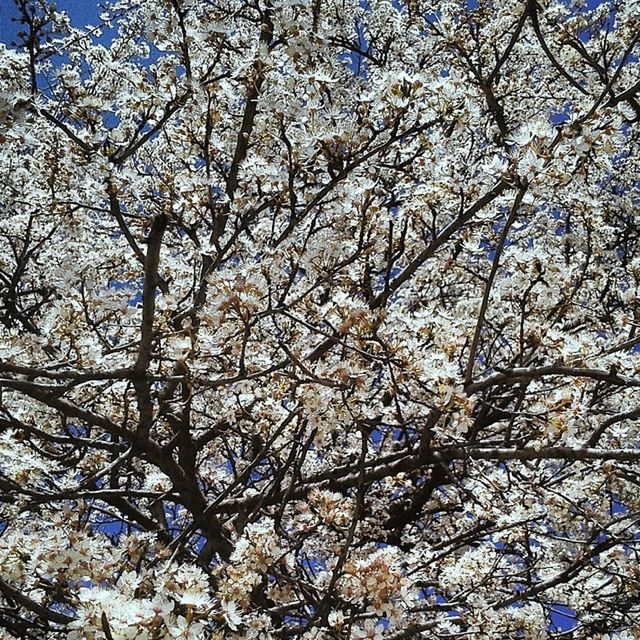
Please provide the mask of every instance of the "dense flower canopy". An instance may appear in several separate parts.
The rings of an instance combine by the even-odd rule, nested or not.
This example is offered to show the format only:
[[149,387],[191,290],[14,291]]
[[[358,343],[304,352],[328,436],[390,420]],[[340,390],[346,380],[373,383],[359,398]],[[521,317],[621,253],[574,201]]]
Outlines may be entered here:
[[640,354],[640,228],[639,224],[640,2],[609,0],[592,9],[566,0],[116,0],[105,7],[100,26],[77,28],[47,0],[16,0],[20,31],[15,45],[0,48],[0,638],[91,640],[232,639],[558,638],[558,610],[576,638],[630,640],[640,628]]

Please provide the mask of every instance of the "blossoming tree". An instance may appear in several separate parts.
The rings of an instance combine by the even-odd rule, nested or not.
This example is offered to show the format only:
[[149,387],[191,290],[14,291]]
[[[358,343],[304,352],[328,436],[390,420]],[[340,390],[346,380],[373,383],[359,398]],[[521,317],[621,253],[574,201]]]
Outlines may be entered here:
[[77,28],[47,0],[17,0],[18,41],[0,54],[0,637],[29,639],[154,640],[177,638],[543,638],[559,636],[558,608],[576,638],[632,638],[640,627],[639,513],[640,325],[639,4],[634,0],[609,0],[590,10],[578,2],[529,0],[113,0],[96,27]]

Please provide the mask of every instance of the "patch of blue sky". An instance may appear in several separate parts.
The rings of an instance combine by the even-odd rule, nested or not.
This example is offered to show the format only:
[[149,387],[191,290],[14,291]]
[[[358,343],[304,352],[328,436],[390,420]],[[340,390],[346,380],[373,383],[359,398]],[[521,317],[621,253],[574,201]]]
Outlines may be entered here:
[[110,282],[110,286],[117,291],[122,291],[129,295],[127,304],[130,306],[136,307],[142,304],[143,279],[141,278],[137,280],[114,280]]
[[197,534],[192,536],[189,542],[189,546],[197,555],[201,552],[205,545],[207,541],[206,537],[201,534]]
[[[57,602],[53,602],[47,606],[47,608],[58,613],[69,616],[75,617],[77,610],[75,607],[67,603]],[[89,586],[93,586],[92,584]]]
[[85,425],[73,423],[67,423],[65,426],[65,430],[70,436],[82,438],[90,437],[90,428]]
[[425,476],[418,476],[413,480],[414,484],[415,487],[419,488],[425,485],[427,481],[427,477]]
[[188,527],[193,523],[189,512],[181,503],[165,503],[164,513],[167,524],[167,529],[172,537],[178,537]]
[[[368,69],[367,70],[368,61],[366,56],[363,52],[368,52],[369,44],[367,40],[363,21],[356,17],[355,24],[355,30],[356,40],[354,49],[358,49],[356,51],[352,50],[341,52],[337,57],[347,64],[348,67],[355,76],[366,78]],[[366,11],[370,10],[368,2],[361,2],[360,6]]]
[[570,103],[565,103],[561,109],[552,110],[550,113],[550,120],[552,124],[557,125],[566,123],[570,119],[573,108]]
[[[72,25],[94,25],[100,22],[100,9],[97,2],[93,2],[81,0],[58,0],[57,5],[58,10],[66,12],[69,16]],[[0,42],[8,46],[14,46],[18,38],[18,32],[24,27],[17,21],[18,13],[17,5],[13,2],[9,0],[3,0],[0,4]]]
[[104,534],[113,544],[117,544],[119,541],[121,536],[130,534],[141,530],[130,523],[127,523],[122,520],[115,517],[110,517],[105,514],[99,514],[90,525],[92,530]]
[[266,458],[261,460],[258,464],[251,472],[245,483],[247,485],[253,485],[268,479],[272,477],[274,474],[268,459]]
[[292,626],[296,627],[305,625],[315,612],[315,608],[310,605],[303,607],[307,613],[306,615],[283,615],[283,622],[287,627]]
[[613,493],[610,495],[611,503],[611,515],[626,515],[629,511],[629,507],[622,502],[621,503],[620,497]]
[[371,431],[369,438],[374,450],[379,451],[387,435],[386,429],[380,428],[376,428]]
[[399,428],[388,424],[381,424],[372,430],[369,436],[370,442],[374,451],[380,451],[385,442],[390,440],[393,442],[412,442],[418,439],[418,430],[408,427]]
[[557,603],[552,605],[547,605],[547,609],[549,613],[549,632],[567,632],[576,628],[579,622],[577,611],[564,604]]
[[[70,19],[70,23],[75,26],[82,25],[88,33],[93,33],[98,42],[108,42],[111,37],[110,30],[101,27],[101,21],[99,16],[100,10],[96,2],[84,2],[80,0],[59,0],[56,4],[58,10],[67,13]],[[20,47],[26,28],[20,21],[20,15],[16,3],[6,1],[0,4],[0,42],[11,48]],[[62,65],[69,63],[70,59],[65,51],[60,51],[51,59],[57,69]],[[48,28],[42,35],[51,37],[54,41],[57,34],[54,29]],[[49,85],[46,78],[39,78],[43,81],[42,88],[46,90]]]
[[[602,5],[609,5],[609,10],[607,15],[600,26],[600,29],[607,32],[611,32],[615,27],[616,10],[610,0],[587,0],[587,8],[592,10]],[[583,30],[578,35],[579,39],[584,43],[588,43],[591,38],[592,34],[590,30]]]
[[[107,26],[100,16],[102,10],[97,2],[86,2],[79,0],[59,0],[56,4],[58,10],[68,14],[71,24],[84,30],[96,43],[108,46],[118,35],[117,26]],[[25,28],[19,21],[19,13],[14,3],[6,3],[8,6],[0,6],[0,42],[12,48],[20,48]],[[147,42],[148,52],[145,56],[134,55],[130,61],[149,67],[166,55],[173,52],[164,52]],[[116,129],[121,124],[121,118],[115,109],[106,108],[101,111],[100,116],[104,125],[108,131]],[[56,91],[57,79],[40,73],[37,79],[39,89],[44,96],[52,97]],[[50,57],[53,67],[59,70],[69,67],[71,61],[67,52],[60,48],[55,55]],[[89,64],[85,61],[80,66],[80,76],[83,81],[90,76],[92,71]],[[51,27],[43,36],[51,37],[54,42],[58,34]],[[142,136],[151,129],[152,125],[147,123],[140,132]]]
[[315,578],[318,573],[323,573],[328,571],[328,566],[325,560],[321,558],[308,556],[306,553],[302,552],[297,555],[297,560],[301,567]]
[[419,437],[420,433],[417,429],[412,427],[405,426],[402,428],[394,428],[392,436],[393,441],[400,442],[404,440],[412,442],[416,441]]

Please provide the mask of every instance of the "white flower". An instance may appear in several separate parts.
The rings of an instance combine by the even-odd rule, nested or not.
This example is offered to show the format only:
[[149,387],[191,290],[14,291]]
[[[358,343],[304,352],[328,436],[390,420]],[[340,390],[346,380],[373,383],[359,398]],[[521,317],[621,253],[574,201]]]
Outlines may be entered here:
[[352,640],[382,640],[383,638],[384,626],[380,624],[376,624],[375,620],[371,619],[365,621],[364,626],[361,628],[354,629],[351,636]]
[[192,607],[201,608],[205,608],[210,607],[212,603],[210,598],[203,592],[192,589],[184,591],[179,600],[180,604]]
[[200,640],[203,636],[201,635],[204,627],[200,622],[190,623],[183,616],[179,616],[174,626],[173,626],[168,630],[173,638],[178,638],[184,640]]
[[544,167],[544,160],[541,158],[536,156],[531,150],[528,150],[521,159],[519,163],[520,173],[526,176],[527,180],[531,181],[541,172]]
[[222,601],[221,606],[223,616],[227,625],[231,630],[236,631],[243,622],[243,619],[238,609],[236,602],[232,601]]
[[345,617],[343,612],[340,610],[338,611],[333,611],[329,614],[328,619],[329,623],[332,627],[337,629],[341,629],[345,621]]
[[153,611],[155,615],[165,620],[169,617],[174,607],[174,603],[170,600],[164,597],[160,596],[156,596],[153,600],[151,604]]

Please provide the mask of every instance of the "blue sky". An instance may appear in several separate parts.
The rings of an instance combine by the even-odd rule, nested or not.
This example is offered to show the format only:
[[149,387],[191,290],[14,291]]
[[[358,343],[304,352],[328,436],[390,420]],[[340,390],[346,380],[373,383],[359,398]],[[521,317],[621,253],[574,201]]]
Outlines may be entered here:
[[[83,26],[87,24],[94,24],[98,22],[98,14],[100,13],[99,2],[96,0],[57,0],[57,4],[58,8],[65,11],[69,14],[72,23],[76,26]],[[16,15],[16,7],[13,0],[0,0],[0,43],[9,44],[14,37],[16,30],[16,24],[11,22],[11,17]],[[601,5],[604,0],[587,0],[588,9]]]
[[[94,24],[98,22],[98,16],[100,12],[99,3],[94,0],[58,0],[57,3],[58,8],[67,12],[71,19],[72,24],[76,26],[83,26],[87,24]],[[17,25],[11,22],[11,18],[17,14],[16,6],[13,0],[0,0],[0,42],[8,45],[15,36],[17,29]]]

